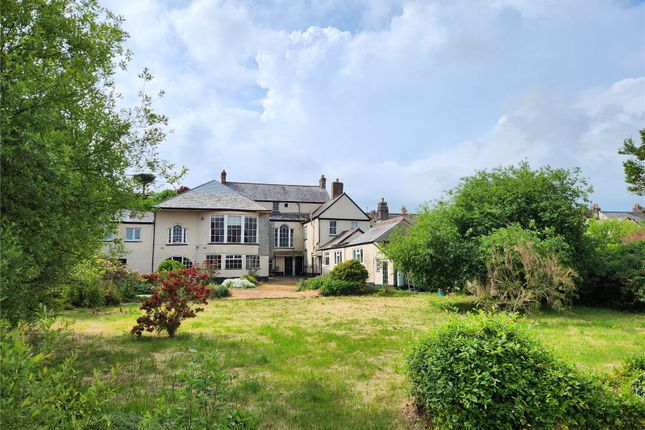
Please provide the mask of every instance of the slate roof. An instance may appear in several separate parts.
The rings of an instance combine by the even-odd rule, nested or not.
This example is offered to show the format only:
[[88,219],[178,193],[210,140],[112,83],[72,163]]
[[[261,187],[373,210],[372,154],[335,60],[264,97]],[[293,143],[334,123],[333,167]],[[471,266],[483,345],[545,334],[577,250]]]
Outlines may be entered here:
[[300,213],[271,213],[270,217],[270,221],[304,221],[308,216],[308,214]]
[[349,241],[355,234],[362,234],[363,232],[359,227],[354,229],[348,230],[343,231],[330,240],[318,248],[321,250],[324,250],[341,247],[345,246]]
[[392,218],[376,222],[373,227],[363,234],[357,237],[348,243],[347,246],[353,246],[367,243],[382,242],[387,241],[396,227],[400,225],[409,224],[407,220],[402,217],[397,218]]
[[124,211],[121,215],[121,223],[154,223],[154,212],[138,212]]
[[625,211],[600,211],[600,215],[601,214],[608,219],[615,219],[622,220],[629,219],[637,222],[642,223],[645,218],[645,214],[641,213]]
[[311,203],[324,203],[330,200],[329,195],[325,188],[315,185],[296,185],[274,184],[247,183],[243,182],[230,182],[226,181],[226,186],[252,200],[259,201],[296,202]]
[[245,196],[222,184],[215,180],[213,180],[197,187],[157,204],[155,207],[163,209],[194,209],[227,210],[260,211],[267,211],[267,209]]

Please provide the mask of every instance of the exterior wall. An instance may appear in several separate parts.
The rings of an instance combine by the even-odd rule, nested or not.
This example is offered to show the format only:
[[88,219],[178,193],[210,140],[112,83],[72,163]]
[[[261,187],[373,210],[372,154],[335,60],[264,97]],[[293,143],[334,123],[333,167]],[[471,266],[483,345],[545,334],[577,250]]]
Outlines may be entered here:
[[[279,202],[279,213],[300,213],[304,215],[308,215],[314,211],[323,204],[321,203],[313,203],[291,202]],[[259,204],[269,210],[273,209],[273,201],[255,201]]]
[[342,261],[346,261],[353,258],[353,250],[358,249],[363,249],[363,264],[366,268],[368,272],[368,278],[367,282],[377,285],[385,285],[383,277],[383,263],[387,261],[387,267],[388,273],[386,285],[395,286],[396,282],[395,271],[392,262],[388,260],[375,243],[368,243],[360,245],[329,250],[330,256],[330,264],[327,266],[323,266],[323,274],[327,274],[335,267],[334,258],[334,252],[338,251],[342,251]]
[[271,228],[270,237],[272,241],[274,241],[274,231],[275,229],[279,229],[282,225],[287,225],[289,229],[293,229],[293,247],[276,247],[275,242],[273,242],[273,253],[277,255],[282,251],[288,251],[291,256],[294,252],[303,255],[304,249],[304,236],[302,223],[297,221],[271,221]]
[[330,221],[335,220],[337,227],[336,229],[337,235],[343,231],[352,229],[351,228],[352,221],[357,222],[360,229],[364,232],[368,231],[371,228],[369,220],[349,219],[346,217],[342,217],[343,219],[335,219],[328,217],[326,213],[324,218],[317,219],[320,232],[320,245],[323,245],[336,236],[334,235],[330,235],[329,232]]
[[[152,271],[152,257],[151,253],[152,247],[154,225],[149,223],[120,223],[117,232],[114,237],[122,240],[126,253],[115,255],[116,258],[122,259],[126,260],[126,265],[130,268],[142,273],[148,273]],[[126,241],[126,228],[141,228],[141,240],[137,241]],[[110,246],[107,241],[103,247],[103,253],[110,254]]]
[[[258,276],[264,277],[268,276],[269,257],[268,253],[261,253],[261,249],[265,252],[269,249],[263,241],[267,240],[266,235],[261,234],[264,218],[257,213],[229,211],[179,211],[165,210],[157,213],[156,226],[156,237],[154,247],[154,264],[155,268],[164,260],[174,257],[186,257],[195,264],[204,262],[207,255],[222,255],[222,267],[219,274],[220,277],[237,277],[248,274],[245,255],[260,255],[260,268],[257,272]],[[227,244],[210,244],[210,220],[212,215],[230,215],[253,216],[258,217],[258,244],[233,243]],[[168,244],[168,230],[177,223],[187,229],[186,244]],[[242,255],[242,269],[228,270],[224,268],[226,255]]]

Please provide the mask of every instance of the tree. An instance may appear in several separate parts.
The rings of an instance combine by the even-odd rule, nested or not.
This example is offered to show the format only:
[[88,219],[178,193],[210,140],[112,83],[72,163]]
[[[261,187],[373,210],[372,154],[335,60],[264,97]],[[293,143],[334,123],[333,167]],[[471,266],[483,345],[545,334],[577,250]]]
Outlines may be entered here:
[[565,265],[572,265],[576,269],[584,263],[588,250],[588,243],[585,239],[584,217],[587,211],[586,205],[591,188],[578,170],[554,169],[547,166],[534,170],[526,162],[519,165],[480,171],[471,176],[462,178],[458,186],[448,193],[448,198],[433,207],[426,206],[418,216],[416,222],[405,235],[397,234],[385,248],[387,254],[399,269],[410,273],[415,286],[422,288],[439,289],[461,288],[472,278],[484,279],[486,273],[485,256],[481,254],[479,243],[482,239],[497,230],[515,224],[522,228],[536,231],[540,238],[560,238],[568,245],[559,256]]
[[141,193],[144,199],[147,197],[147,186],[151,184],[155,181],[156,177],[154,174],[148,173],[140,173],[133,175],[133,178],[137,184],[141,187]]
[[[117,108],[120,97],[113,82],[116,69],[124,69],[131,56],[124,46],[127,35],[121,27],[123,20],[97,4],[96,0],[8,0],[3,2],[1,18],[2,38],[0,56],[0,127],[2,131],[0,153],[2,184],[0,230],[2,257],[0,261],[0,298],[2,317],[15,321],[20,318],[28,318],[38,302],[45,300],[62,275],[80,261],[95,254],[104,235],[118,220],[118,213],[124,209],[141,209],[142,200],[137,194],[132,172],[145,170],[159,175],[171,182],[177,179],[173,166],[158,158],[157,146],[165,137],[166,118],[155,113],[152,108],[152,97],[141,91],[141,105],[131,108]],[[153,76],[145,69],[139,76],[147,83]]]
[[633,158],[624,161],[623,164],[625,175],[625,180],[628,184],[627,189],[639,196],[645,195],[645,129],[641,129],[640,132],[641,144],[634,143],[631,138],[625,139],[623,145],[618,152],[622,155],[632,156]]

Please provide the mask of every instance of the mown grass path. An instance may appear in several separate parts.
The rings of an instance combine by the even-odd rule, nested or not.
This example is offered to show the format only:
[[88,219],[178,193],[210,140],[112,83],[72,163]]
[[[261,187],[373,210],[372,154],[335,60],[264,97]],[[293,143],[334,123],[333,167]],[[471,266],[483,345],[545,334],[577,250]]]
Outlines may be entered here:
[[[407,297],[366,297],[212,301],[197,318],[184,322],[175,339],[150,335],[137,340],[127,334],[139,313],[135,305],[106,309],[97,313],[86,310],[68,312],[63,316],[74,324],[80,363],[88,374],[92,368],[107,369],[116,366],[120,375],[115,382],[120,394],[115,400],[131,410],[145,410],[159,385],[171,384],[173,372],[190,358],[190,349],[221,352],[223,365],[235,375],[233,399],[258,416],[261,429],[373,429],[414,428],[416,424],[406,417],[408,400],[403,358],[412,343],[429,330],[449,317],[444,309],[447,304],[467,306],[468,298],[420,294]],[[539,313],[529,319],[530,329],[561,356],[581,368],[600,371],[609,370],[630,354],[645,351],[645,315],[587,308],[575,308],[562,312]]]

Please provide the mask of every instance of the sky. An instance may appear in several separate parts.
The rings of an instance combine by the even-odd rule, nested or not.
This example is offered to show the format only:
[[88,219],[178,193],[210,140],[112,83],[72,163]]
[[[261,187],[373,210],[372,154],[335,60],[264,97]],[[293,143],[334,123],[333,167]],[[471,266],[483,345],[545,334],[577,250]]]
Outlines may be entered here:
[[373,209],[382,196],[394,213],[403,205],[409,210],[441,196],[474,171],[528,161],[531,166],[580,167],[595,189],[591,197],[603,210],[626,210],[644,199],[627,193],[619,148],[626,137],[639,138],[638,130],[645,127],[645,3],[625,0],[479,0],[429,1],[379,0],[152,1],[108,0],[103,5],[124,17],[133,59],[127,71],[117,74],[117,84],[127,103],[134,103],[142,84],[135,75],[147,66],[156,78],[147,91],[165,90],[165,96],[155,101],[155,110],[168,116],[171,133],[159,150],[163,158],[190,169],[182,183],[190,188],[219,177],[221,169],[226,169],[229,181],[316,184],[320,175],[343,181],[346,192],[365,209]]

